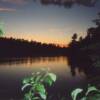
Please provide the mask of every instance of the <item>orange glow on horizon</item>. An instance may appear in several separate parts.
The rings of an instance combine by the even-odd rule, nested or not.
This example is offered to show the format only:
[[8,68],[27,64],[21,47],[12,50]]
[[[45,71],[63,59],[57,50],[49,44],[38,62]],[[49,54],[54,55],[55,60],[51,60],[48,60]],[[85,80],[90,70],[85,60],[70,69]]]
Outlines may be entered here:
[[[67,43],[68,44],[70,40],[67,42],[63,40],[56,40],[55,38],[55,40],[52,38],[48,36],[49,37],[43,36],[38,36],[30,34],[23,34],[17,35],[13,33],[14,34],[11,34],[7,33],[7,35],[6,33],[4,37],[12,38],[10,37],[17,39],[22,39],[30,41],[34,41],[48,44],[54,44],[61,47],[67,47]],[[67,40],[67,39],[66,38],[66,40]]]

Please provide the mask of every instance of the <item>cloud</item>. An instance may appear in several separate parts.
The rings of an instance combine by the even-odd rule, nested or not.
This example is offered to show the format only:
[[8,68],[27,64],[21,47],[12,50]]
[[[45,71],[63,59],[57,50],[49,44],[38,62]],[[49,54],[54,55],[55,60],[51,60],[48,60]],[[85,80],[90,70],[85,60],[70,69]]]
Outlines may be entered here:
[[10,8],[0,8],[0,12],[12,12],[16,11],[16,9]]
[[83,5],[84,6],[91,7],[95,5],[97,1],[100,1],[98,0],[0,0],[0,2],[5,3],[13,4],[22,5],[29,4],[27,3],[32,3],[32,1],[40,2],[41,4],[46,5],[54,5],[63,6],[67,8],[71,8],[74,4]]
[[40,1],[41,4],[46,5],[55,5],[62,6],[70,8],[71,7],[75,4],[81,5],[85,6],[90,7],[94,6],[95,4],[98,0],[34,0],[36,1]]

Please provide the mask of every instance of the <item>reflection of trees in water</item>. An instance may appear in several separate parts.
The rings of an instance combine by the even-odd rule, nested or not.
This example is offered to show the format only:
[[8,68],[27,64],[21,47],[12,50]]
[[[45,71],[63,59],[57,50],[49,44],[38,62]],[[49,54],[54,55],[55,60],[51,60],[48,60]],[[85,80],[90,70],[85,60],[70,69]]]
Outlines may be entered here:
[[71,72],[74,77],[76,74],[76,70],[77,68],[79,73],[84,72],[87,77],[90,78],[94,77],[99,75],[100,72],[97,67],[93,66],[93,64],[91,60],[92,59],[89,59],[86,55],[85,57],[82,53],[80,56],[74,55],[72,56],[68,56],[68,63],[71,69]]
[[88,28],[87,33],[87,34],[84,38],[80,37],[78,41],[77,38],[77,34],[75,33],[74,35],[73,33],[72,40],[69,44],[69,64],[71,68],[72,75],[76,75],[76,70],[77,68],[79,72],[84,72],[87,77],[90,81],[95,79],[95,80],[97,83],[96,79],[99,80],[100,80],[99,75],[100,77],[100,55],[99,57],[100,53],[100,33],[99,35],[100,31],[100,13],[98,13],[98,18],[95,20],[94,21],[96,25],[97,26]]
[[4,58],[0,59],[0,64],[10,65],[17,64],[15,65],[20,64],[31,64],[32,65],[34,63],[49,62],[55,62],[64,61],[66,57],[62,56],[56,56],[52,57],[29,57],[23,58],[25,57],[19,58],[14,57],[16,58],[6,58],[2,59]]

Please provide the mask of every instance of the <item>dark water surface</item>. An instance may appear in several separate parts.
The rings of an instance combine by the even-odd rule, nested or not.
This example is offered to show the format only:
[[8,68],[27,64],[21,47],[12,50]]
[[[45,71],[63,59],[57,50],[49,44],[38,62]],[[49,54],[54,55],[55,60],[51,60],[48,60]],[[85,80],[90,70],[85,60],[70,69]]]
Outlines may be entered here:
[[62,57],[39,57],[19,59],[20,58],[4,59],[0,60],[0,100],[21,100],[23,96],[23,94],[21,90],[22,82],[23,78],[30,76],[31,76],[31,73],[38,71],[40,71],[41,68],[49,68],[51,71],[57,75],[57,82],[56,82],[54,87],[49,91],[52,93],[64,93],[68,96],[69,96],[71,91],[76,88],[79,87],[83,87],[87,85],[87,77],[85,72],[83,71],[81,71],[77,68],[73,69],[69,63],[68,58],[66,57],[60,56]]

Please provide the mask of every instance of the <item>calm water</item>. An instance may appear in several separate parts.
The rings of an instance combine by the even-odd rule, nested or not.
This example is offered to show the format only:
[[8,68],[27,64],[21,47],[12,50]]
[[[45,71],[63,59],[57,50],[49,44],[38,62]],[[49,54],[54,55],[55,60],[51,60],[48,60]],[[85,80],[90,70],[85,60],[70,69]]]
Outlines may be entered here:
[[20,98],[22,98],[21,86],[22,86],[22,79],[26,77],[31,76],[31,73],[38,71],[40,71],[41,68],[49,68],[51,72],[54,72],[57,76],[57,82],[55,83],[55,87],[51,88],[50,92],[51,91],[52,93],[52,91],[56,93],[57,92],[62,92],[62,93],[66,91],[66,94],[70,95],[70,93],[74,88],[78,87],[82,87],[86,85],[87,84],[86,77],[86,76],[83,71],[79,72],[77,68],[75,70],[76,74],[74,75],[73,76],[72,71],[68,61],[67,57],[36,57],[34,58],[30,58],[18,59],[12,58],[14,59],[8,59],[0,60],[0,100],[11,100],[13,99],[20,100]]

